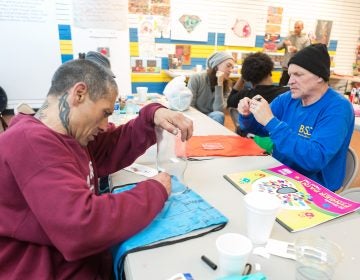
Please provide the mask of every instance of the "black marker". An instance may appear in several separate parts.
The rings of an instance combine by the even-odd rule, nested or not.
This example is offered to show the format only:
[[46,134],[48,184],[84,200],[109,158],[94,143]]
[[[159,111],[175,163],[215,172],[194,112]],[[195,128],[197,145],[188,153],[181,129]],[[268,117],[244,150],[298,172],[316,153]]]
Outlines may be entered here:
[[217,268],[217,265],[208,258],[206,256],[202,255],[201,258],[206,264],[214,270],[218,269]]

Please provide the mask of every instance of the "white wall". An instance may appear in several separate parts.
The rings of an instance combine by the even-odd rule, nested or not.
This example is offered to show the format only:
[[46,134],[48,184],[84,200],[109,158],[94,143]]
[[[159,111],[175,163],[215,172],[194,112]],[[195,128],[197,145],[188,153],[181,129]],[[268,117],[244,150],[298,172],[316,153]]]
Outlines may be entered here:
[[171,8],[175,9],[186,6],[191,7],[191,11],[206,12],[209,17],[209,29],[212,32],[225,32],[227,17],[235,11],[240,14],[253,13],[257,14],[256,23],[256,35],[264,35],[268,6],[283,7],[282,36],[286,36],[289,30],[292,30],[293,26],[289,26],[290,20],[294,18],[303,20],[307,31],[315,31],[316,20],[331,20],[333,22],[330,40],[338,40],[335,61],[335,71],[352,74],[352,64],[355,59],[355,50],[360,33],[360,0],[254,0],[220,0],[216,1],[208,0],[171,0]]
[[[72,16],[66,9],[62,11],[55,22],[51,14],[53,2],[57,8],[62,7],[71,7],[74,0],[59,0],[47,1],[29,0],[25,1],[15,0],[0,0],[2,11],[7,7],[12,7],[16,4],[42,3],[46,8],[45,22],[23,22],[5,19],[0,16],[0,26],[2,41],[0,48],[0,84],[8,92],[10,109],[17,103],[23,100],[35,107],[39,107],[45,97],[50,84],[50,78],[54,70],[60,63],[60,54],[56,45],[60,43],[57,38],[57,23],[72,22]],[[360,34],[360,4],[359,0],[266,0],[171,0],[171,9],[177,9],[181,7],[191,7],[191,11],[208,14],[209,20],[209,31],[224,33],[228,16],[234,12],[241,14],[256,13],[256,35],[264,35],[267,10],[269,6],[284,7],[281,36],[285,36],[292,27],[288,26],[291,18],[302,19],[305,24],[305,29],[314,31],[316,19],[333,20],[333,25],[330,39],[338,42],[335,60],[335,72],[352,74],[352,65],[355,60],[355,50]],[[87,29],[73,28],[73,44],[74,56],[77,57],[77,53],[95,49],[102,46],[109,46],[111,50],[111,61],[121,93],[125,95],[131,92],[129,37],[128,29],[118,30],[115,36],[92,36]],[[119,2],[126,9],[126,0],[111,0],[97,4],[111,3],[116,6]],[[135,27],[136,17],[129,16],[130,27]],[[94,3],[99,0],[89,0]],[[52,36],[48,31],[53,30]],[[75,0],[80,2],[86,0]]]
[[[39,108],[46,97],[54,71],[62,63],[58,30],[58,24],[71,25],[73,54],[76,59],[79,52],[85,52],[106,46],[110,48],[110,59],[113,71],[117,77],[120,93],[127,94],[131,92],[131,85],[129,39],[129,35],[127,23],[127,0],[110,0],[106,1],[92,0],[37,0],[0,0],[0,28],[1,32],[0,57],[0,84],[8,94],[8,109],[12,109],[20,102],[26,102],[34,108]],[[83,13],[87,19],[86,23],[89,27],[75,27],[73,8],[75,2],[84,8]],[[95,19],[103,14],[107,14],[101,18],[101,25],[108,24],[106,29],[94,29],[97,23]],[[87,5],[91,5],[92,9],[86,9]],[[92,16],[91,20],[86,16]],[[111,20],[109,15],[114,16]],[[17,14],[15,19],[13,14]]]

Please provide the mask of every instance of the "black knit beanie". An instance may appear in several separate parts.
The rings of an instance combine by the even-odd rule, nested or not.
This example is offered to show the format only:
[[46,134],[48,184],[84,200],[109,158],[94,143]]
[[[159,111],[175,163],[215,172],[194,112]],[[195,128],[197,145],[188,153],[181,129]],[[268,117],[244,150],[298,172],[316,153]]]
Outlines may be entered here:
[[328,81],[330,76],[330,58],[327,50],[327,46],[324,44],[313,44],[301,50],[294,55],[289,61],[288,66],[291,64],[295,64],[324,79],[324,81]]

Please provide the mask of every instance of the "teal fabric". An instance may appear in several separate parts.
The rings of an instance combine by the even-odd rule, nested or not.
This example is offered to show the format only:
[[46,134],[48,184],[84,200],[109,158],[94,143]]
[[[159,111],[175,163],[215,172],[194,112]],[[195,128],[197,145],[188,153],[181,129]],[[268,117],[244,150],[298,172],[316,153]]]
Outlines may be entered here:
[[[216,209],[209,204],[200,196],[192,190],[188,188],[178,181],[176,177],[172,177],[172,192],[162,211],[156,216],[152,223],[139,233],[122,243],[112,249],[114,261],[114,270],[116,279],[122,279],[124,258],[129,251],[137,248],[151,244],[173,237],[179,236],[193,231],[199,229],[227,223],[228,219],[224,216]],[[123,188],[114,189],[113,193],[120,195],[123,192],[137,186],[134,184]]]

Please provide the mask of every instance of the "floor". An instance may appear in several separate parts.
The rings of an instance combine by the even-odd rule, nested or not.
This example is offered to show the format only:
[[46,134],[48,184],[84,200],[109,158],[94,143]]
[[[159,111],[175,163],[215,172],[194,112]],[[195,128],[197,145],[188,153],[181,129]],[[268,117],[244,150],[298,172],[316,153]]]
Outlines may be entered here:
[[[355,150],[359,160],[360,162],[360,131],[356,131],[355,129],[350,145],[354,150]],[[225,126],[231,130],[234,131],[235,127],[228,113],[226,113],[225,118]],[[357,176],[352,183],[350,187],[360,187],[360,168]]]
[[[360,161],[360,131],[354,131],[350,146],[355,150]],[[235,130],[235,127],[228,113],[226,113],[225,118],[225,126],[229,129],[233,131]],[[352,181],[351,187],[360,187],[360,172],[358,172],[358,175],[353,182]],[[4,118],[7,123],[11,118],[13,116],[9,115],[5,115]],[[0,127],[0,131],[1,133],[1,129]]]

